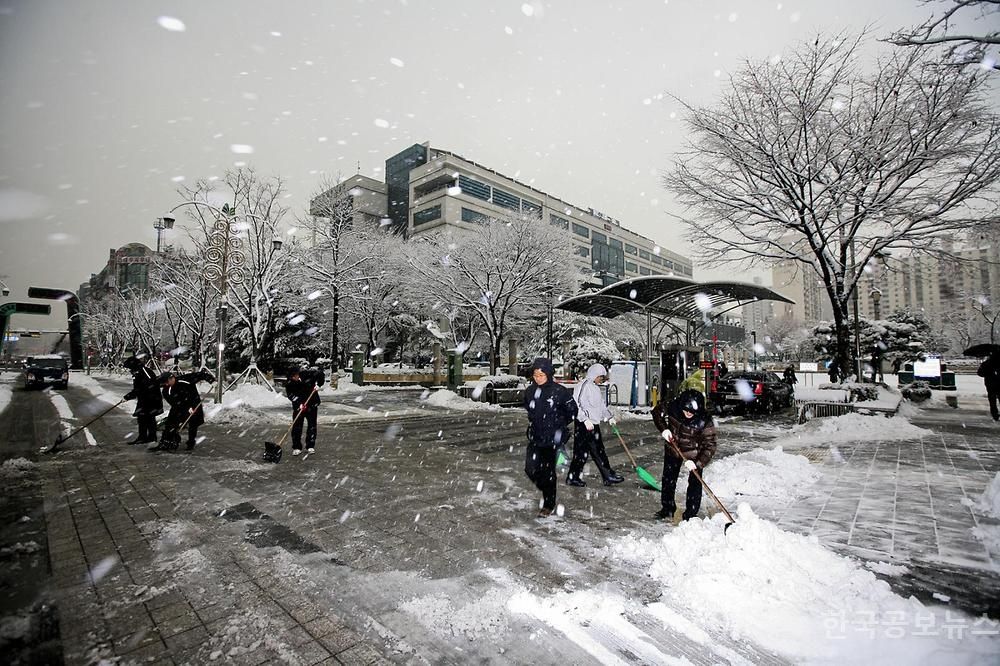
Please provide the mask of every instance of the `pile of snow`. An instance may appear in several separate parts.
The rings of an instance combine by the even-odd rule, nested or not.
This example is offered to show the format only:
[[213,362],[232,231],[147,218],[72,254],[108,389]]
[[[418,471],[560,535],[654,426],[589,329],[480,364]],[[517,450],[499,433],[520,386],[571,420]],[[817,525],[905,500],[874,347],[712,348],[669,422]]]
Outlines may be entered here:
[[[757,449],[719,459],[713,462],[706,468],[703,478],[720,498],[753,498],[785,504],[803,495],[806,489],[817,481],[820,474],[805,456],[785,453],[780,446],[771,450]],[[682,474],[681,488],[680,493],[686,489],[687,475]]]
[[1000,472],[997,472],[982,494],[979,501],[979,507],[983,512],[996,518],[1000,518]]
[[933,435],[932,431],[912,425],[907,419],[900,415],[887,419],[880,416],[869,416],[851,413],[843,416],[813,419],[804,424],[793,427],[790,433],[775,440],[774,443],[779,446],[821,445],[830,443],[868,441],[883,441],[917,439],[924,436]]
[[[980,663],[999,648],[996,638],[968,636],[956,641],[940,630],[927,637],[917,633],[922,626],[942,627],[946,625],[945,608],[924,606],[914,598],[904,599],[893,593],[888,585],[853,561],[824,548],[816,538],[789,533],[757,517],[747,504],[740,504],[737,522],[724,534],[725,516],[688,521],[658,540],[630,537],[612,545],[613,556],[641,565],[653,579],[660,583],[664,600],[686,608],[688,618],[705,628],[720,626],[736,639],[747,638],[794,661],[837,663]],[[948,609],[950,623],[959,618],[971,625],[972,620]]]
[[23,478],[36,468],[35,463],[22,457],[5,460],[0,467],[0,478],[9,480]]
[[440,389],[432,393],[428,391],[424,394],[429,394],[425,399],[426,404],[434,406],[463,411],[503,411],[503,407],[487,403],[477,402],[469,399],[463,398],[451,390],[445,389]]
[[270,422],[276,422],[280,420],[285,420],[287,415],[283,412],[279,415],[272,412],[266,412],[260,409],[239,401],[226,402],[222,405],[208,404],[203,405],[207,421],[212,423],[221,424],[240,425],[249,423]]
[[258,384],[244,383],[231,390],[224,393],[223,398],[223,406],[226,407],[242,405],[255,408],[263,408],[280,406],[285,407],[290,406],[290,402],[283,393],[272,391],[265,386]]

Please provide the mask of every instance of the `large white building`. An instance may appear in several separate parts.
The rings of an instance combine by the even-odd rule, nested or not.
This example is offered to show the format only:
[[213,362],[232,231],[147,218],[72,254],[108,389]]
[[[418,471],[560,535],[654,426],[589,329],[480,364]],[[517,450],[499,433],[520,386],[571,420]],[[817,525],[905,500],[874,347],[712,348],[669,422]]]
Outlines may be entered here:
[[[652,240],[623,227],[619,221],[594,209],[577,206],[451,152],[434,148],[426,143],[413,145],[386,160],[386,184],[363,176],[348,179],[338,187],[345,196],[351,196],[357,204],[364,204],[366,217],[384,216],[397,231],[411,237],[447,229],[473,229],[491,219],[514,211],[534,215],[565,230],[581,271],[593,273],[605,284],[640,275],[671,274],[692,277],[692,264],[689,258],[663,248]],[[375,205],[380,199],[380,186],[385,188],[384,209]]]

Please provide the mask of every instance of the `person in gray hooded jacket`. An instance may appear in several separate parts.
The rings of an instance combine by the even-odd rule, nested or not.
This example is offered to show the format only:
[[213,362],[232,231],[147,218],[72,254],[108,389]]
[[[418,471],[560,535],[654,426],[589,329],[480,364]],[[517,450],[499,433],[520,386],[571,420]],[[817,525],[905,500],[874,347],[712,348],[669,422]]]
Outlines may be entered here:
[[574,397],[578,410],[574,423],[575,429],[572,461],[567,475],[566,484],[573,486],[586,486],[585,482],[580,478],[588,457],[592,457],[603,479],[605,486],[622,482],[625,479],[613,470],[609,461],[602,438],[600,423],[606,420],[612,428],[615,424],[614,416],[606,404],[603,393],[599,387],[607,381],[607,369],[600,363],[589,366],[585,379],[575,386]]

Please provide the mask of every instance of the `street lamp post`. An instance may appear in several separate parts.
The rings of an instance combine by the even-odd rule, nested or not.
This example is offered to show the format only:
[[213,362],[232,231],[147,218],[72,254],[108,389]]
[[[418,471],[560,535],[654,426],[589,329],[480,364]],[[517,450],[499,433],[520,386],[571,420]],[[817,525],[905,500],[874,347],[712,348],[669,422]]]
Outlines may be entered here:
[[758,370],[757,369],[757,335],[755,330],[751,332],[753,343],[753,355],[752,366],[754,371]]
[[217,281],[220,295],[220,303],[216,311],[217,317],[218,335],[216,355],[216,370],[217,374],[215,396],[215,403],[222,404],[224,385],[224,355],[229,303],[229,286],[243,283],[245,276],[243,268],[245,257],[241,250],[242,241],[232,233],[232,222],[236,213],[226,204],[222,208],[210,234],[203,274],[206,280]]
[[157,233],[157,240],[156,251],[158,255],[161,251],[161,237],[163,231],[172,229],[175,221],[175,218],[169,213],[161,217],[154,220],[153,227]]

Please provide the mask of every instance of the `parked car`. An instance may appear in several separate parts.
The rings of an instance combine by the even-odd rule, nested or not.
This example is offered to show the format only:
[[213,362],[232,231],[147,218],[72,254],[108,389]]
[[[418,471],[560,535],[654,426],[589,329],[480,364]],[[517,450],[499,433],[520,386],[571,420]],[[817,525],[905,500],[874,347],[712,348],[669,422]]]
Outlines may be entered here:
[[732,371],[716,382],[709,394],[709,401],[719,412],[728,407],[740,407],[753,410],[770,412],[792,406],[794,402],[794,389],[773,372],[767,371]]
[[29,357],[24,363],[24,371],[25,389],[40,388],[49,383],[60,390],[68,387],[69,372],[68,363],[63,356],[53,354]]

